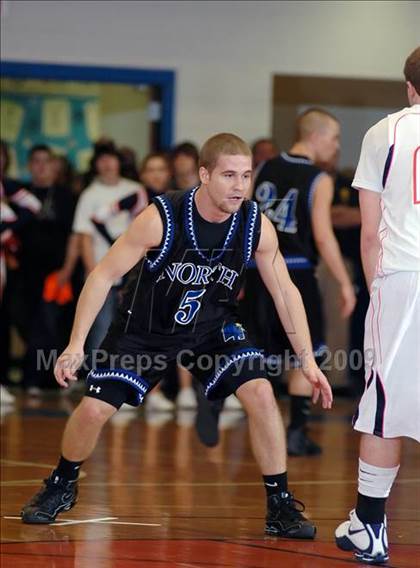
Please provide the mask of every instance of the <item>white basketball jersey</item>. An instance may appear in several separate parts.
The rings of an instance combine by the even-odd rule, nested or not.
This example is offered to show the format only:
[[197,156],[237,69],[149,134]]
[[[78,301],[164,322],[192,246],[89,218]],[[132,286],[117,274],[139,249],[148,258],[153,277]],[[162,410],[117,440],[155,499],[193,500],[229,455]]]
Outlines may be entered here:
[[382,194],[382,218],[379,230],[379,235],[381,242],[381,252],[378,263],[378,275],[399,271],[420,271],[420,104],[388,116],[388,142],[391,149],[391,159],[388,170],[384,174],[384,188]]
[[381,245],[376,274],[379,276],[401,271],[420,271],[420,105],[415,105],[390,115],[379,122],[369,130],[365,137],[360,158],[353,185],[360,189],[367,189],[381,193],[382,217],[379,228],[379,237]]

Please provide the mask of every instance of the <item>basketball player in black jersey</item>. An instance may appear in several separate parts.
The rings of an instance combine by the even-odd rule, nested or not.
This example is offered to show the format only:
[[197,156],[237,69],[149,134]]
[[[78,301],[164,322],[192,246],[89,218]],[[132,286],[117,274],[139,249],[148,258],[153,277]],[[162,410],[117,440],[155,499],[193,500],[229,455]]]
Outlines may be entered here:
[[250,342],[237,317],[236,298],[243,282],[245,267],[254,257],[265,284],[272,295],[278,313],[286,329],[293,329],[290,339],[303,364],[302,370],[312,389],[314,403],[321,394],[324,408],[331,408],[332,396],[330,385],[313,358],[309,331],[301,296],[289,277],[272,224],[258,209],[256,204],[245,199],[251,180],[252,159],[249,147],[239,138],[231,134],[219,134],[206,141],[200,156],[200,186],[192,190],[170,193],[156,197],[151,205],[140,214],[89,276],[80,297],[69,345],[57,362],[55,373],[58,382],[63,388],[76,378],[75,373],[83,357],[83,346],[90,327],[102,305],[113,282],[131,269],[120,311],[101,347],[107,354],[89,373],[86,394],[66,425],[59,464],[46,481],[45,485],[23,509],[22,520],[26,523],[52,523],[60,512],[70,509],[76,502],[78,469],[92,452],[103,426],[124,402],[137,406],[161,378],[167,363],[176,359],[189,368],[202,384],[209,400],[224,398],[235,392],[248,415],[252,450],[261,469],[267,494],[268,509],[265,529],[267,533],[292,538],[314,538],[316,528],[302,513],[287,486],[285,438],[281,419],[271,386],[261,365],[262,355]]
[[[284,152],[268,161],[259,169],[254,186],[254,197],[261,211],[270,219],[276,230],[280,248],[293,281],[301,293],[307,314],[315,356],[319,365],[326,350],[321,299],[315,272],[320,255],[340,287],[341,315],[348,318],[355,306],[355,296],[350,278],[347,273],[333,229],[330,210],[334,192],[333,179],[314,164],[330,159],[338,152],[340,128],[336,118],[322,109],[310,109],[299,117],[297,123],[297,140],[288,153]],[[288,454],[296,456],[320,454],[321,448],[306,436],[306,425],[310,409],[311,390],[293,355],[293,347],[289,330],[283,328],[275,314],[275,309],[271,295],[264,287],[259,270],[250,268],[247,275],[243,308],[245,322],[258,345],[264,348],[266,355],[292,355],[283,361],[283,366],[289,365],[289,394],[291,398],[291,420],[287,433]]]

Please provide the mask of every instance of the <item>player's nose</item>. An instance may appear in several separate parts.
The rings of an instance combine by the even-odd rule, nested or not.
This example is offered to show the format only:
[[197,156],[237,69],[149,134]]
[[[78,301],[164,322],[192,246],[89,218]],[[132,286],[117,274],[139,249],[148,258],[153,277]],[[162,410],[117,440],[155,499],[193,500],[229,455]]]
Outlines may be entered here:
[[241,193],[243,193],[245,189],[245,183],[243,178],[241,177],[243,176],[236,176],[235,181],[235,185],[234,189]]

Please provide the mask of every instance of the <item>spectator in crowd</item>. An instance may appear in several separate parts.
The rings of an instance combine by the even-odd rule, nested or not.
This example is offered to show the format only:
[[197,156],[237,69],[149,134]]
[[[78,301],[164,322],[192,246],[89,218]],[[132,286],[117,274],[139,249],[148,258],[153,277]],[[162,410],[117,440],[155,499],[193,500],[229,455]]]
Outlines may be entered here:
[[111,147],[116,151],[116,147],[114,141],[110,138],[106,136],[101,136],[95,143],[93,147],[93,153],[91,158],[89,162],[89,168],[85,173],[81,175],[81,180],[80,182],[81,190],[83,190],[92,183],[96,175],[95,163],[97,155],[102,152],[103,148],[107,148]]
[[10,164],[10,154],[9,149],[7,144],[4,140],[0,140],[0,174],[1,180],[5,194],[6,195],[12,194],[21,188],[22,186],[21,182],[13,179],[8,176],[8,172]]
[[198,166],[199,155],[197,147],[193,144],[189,142],[185,142],[178,145],[172,150],[171,157],[173,173],[173,187],[177,190],[187,190],[199,185]]
[[75,181],[75,172],[72,164],[68,158],[62,155],[55,155],[52,159],[52,165],[54,173],[54,181],[55,185],[59,186],[63,186],[73,190]]
[[255,170],[259,166],[264,162],[275,157],[278,153],[278,150],[273,140],[269,138],[258,138],[253,144],[251,148],[253,157],[253,166]]
[[48,326],[43,295],[46,278],[58,270],[65,264],[67,244],[70,235],[74,209],[74,199],[70,188],[57,185],[54,180],[53,154],[47,145],[35,145],[29,152],[28,168],[32,179],[27,186],[28,191],[42,203],[40,211],[27,223],[17,231],[21,244],[19,259],[19,291],[21,295],[21,304],[22,316],[20,320],[19,330],[27,345],[24,367],[23,384],[31,394],[39,393],[39,388],[55,384],[51,369],[40,369],[37,360],[37,349],[59,349],[65,338],[65,328],[61,325],[54,330]]
[[138,182],[139,180],[139,173],[137,169],[137,156],[135,151],[131,148],[127,146],[122,146],[119,151],[121,158],[121,176],[127,179]]
[[[93,181],[82,193],[77,206],[73,228],[73,232],[81,235],[82,248],[82,258],[86,275],[90,273],[99,261],[106,253],[114,240],[120,236],[127,228],[131,219],[130,213],[126,206],[114,211],[115,204],[140,192],[142,196],[140,210],[147,205],[147,198],[139,183],[121,177],[121,157],[113,144],[101,145],[97,145],[92,166]],[[88,339],[88,352],[98,348],[107,331],[117,305],[118,291],[121,283],[117,281],[112,288],[104,305],[95,321]]]
[[108,242],[112,245],[115,240],[110,234],[107,229],[106,224],[109,220],[122,211],[127,211],[132,219],[136,216],[150,203],[154,196],[164,193],[170,189],[171,175],[170,164],[166,155],[162,153],[150,153],[143,161],[141,165],[140,172],[141,181],[143,185],[139,185],[136,191],[120,199],[117,199],[111,203],[105,203],[96,210],[92,216],[91,219],[96,228]]
[[[23,227],[41,208],[41,204],[35,197],[22,187],[20,183],[7,177],[7,171],[9,164],[9,154],[7,145],[4,141],[0,141],[0,186],[1,208],[0,239],[0,379],[2,383],[7,381],[10,362],[10,331],[12,320],[12,291],[15,286],[15,277],[18,265],[16,256],[19,244],[16,238],[16,231],[19,227]],[[4,386],[0,383],[0,400],[2,404],[9,404],[14,402],[14,396],[8,392]]]
[[150,202],[154,196],[164,193],[170,189],[171,189],[171,165],[169,159],[166,154],[157,152],[148,154],[141,163],[140,170],[140,179],[146,190]]

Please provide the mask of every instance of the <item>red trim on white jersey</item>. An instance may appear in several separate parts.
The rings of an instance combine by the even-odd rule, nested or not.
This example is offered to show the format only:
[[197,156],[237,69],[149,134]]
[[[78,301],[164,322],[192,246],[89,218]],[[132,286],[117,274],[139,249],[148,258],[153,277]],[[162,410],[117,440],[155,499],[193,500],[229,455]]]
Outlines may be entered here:
[[[414,152],[413,167],[413,204],[420,204],[420,187],[418,186],[418,182],[420,186],[420,146],[418,146]],[[418,160],[416,159],[418,155]],[[419,164],[416,163],[419,162]]]
[[[414,153],[413,164],[413,204],[420,204],[420,188],[417,187],[417,168],[416,164],[417,158],[417,154],[420,149],[420,147],[417,147]],[[394,126],[393,143],[394,149],[389,168],[387,174],[386,179],[388,180],[393,165],[396,152],[396,146],[397,127],[400,121],[404,118],[411,115],[415,115],[420,116],[420,113],[414,112],[409,112],[399,117]]]

